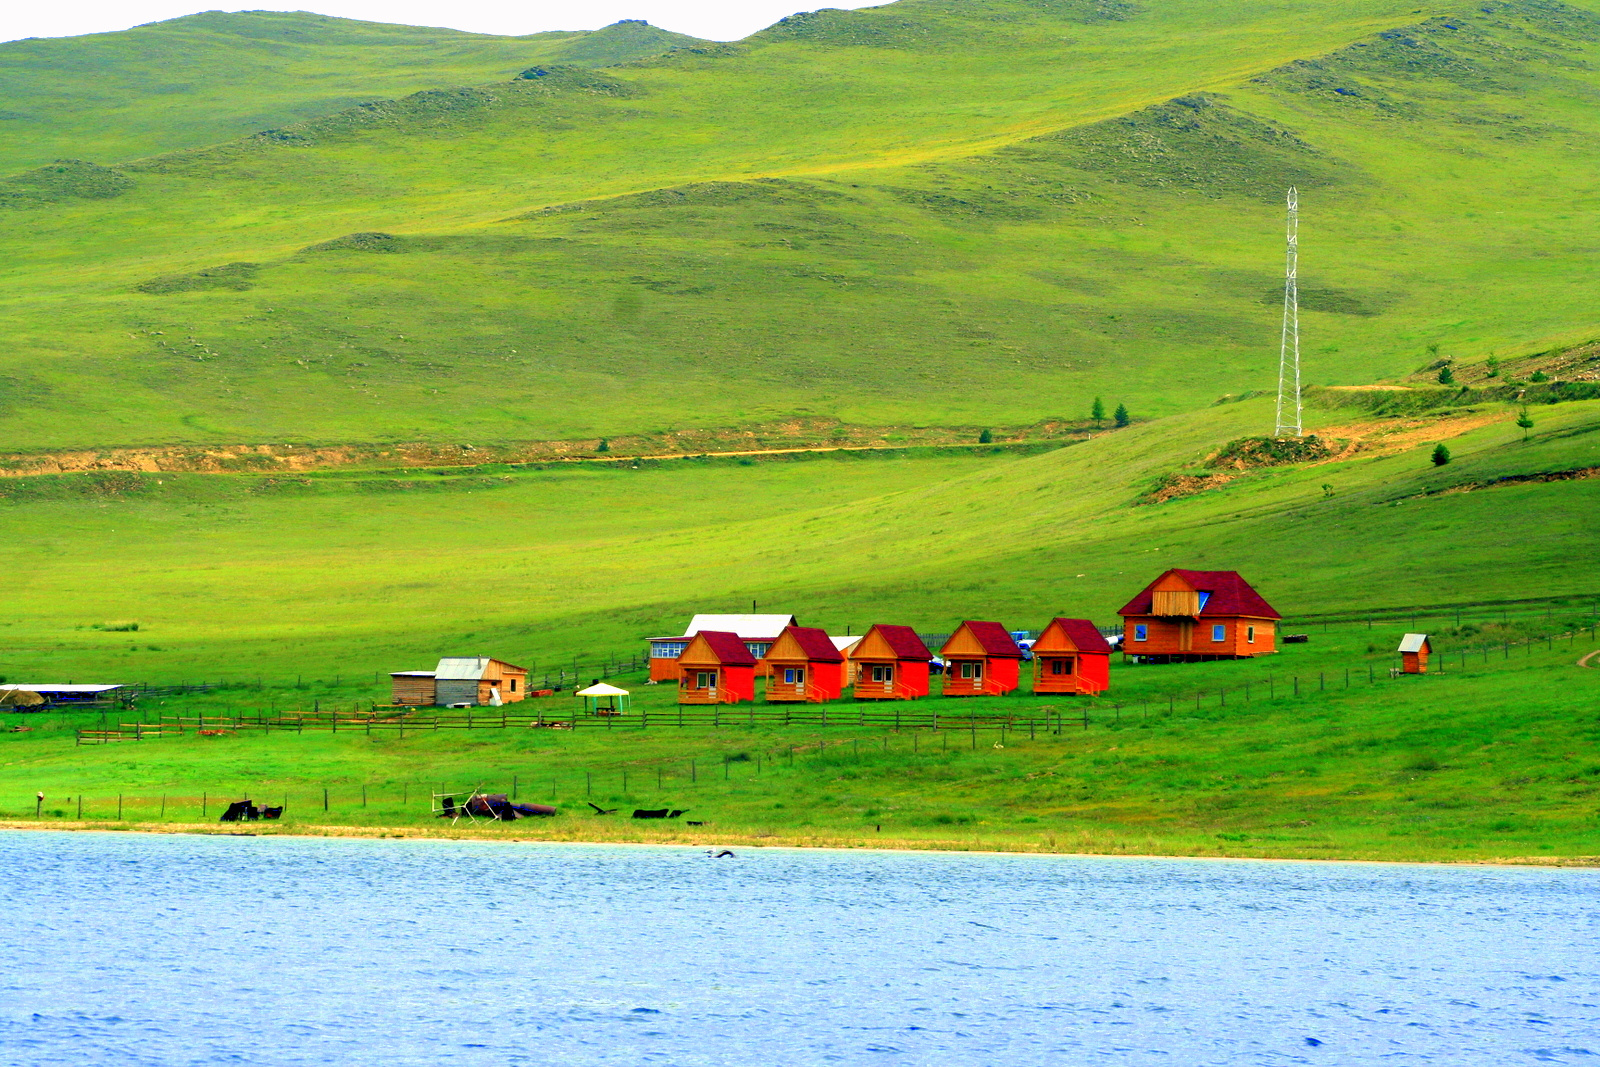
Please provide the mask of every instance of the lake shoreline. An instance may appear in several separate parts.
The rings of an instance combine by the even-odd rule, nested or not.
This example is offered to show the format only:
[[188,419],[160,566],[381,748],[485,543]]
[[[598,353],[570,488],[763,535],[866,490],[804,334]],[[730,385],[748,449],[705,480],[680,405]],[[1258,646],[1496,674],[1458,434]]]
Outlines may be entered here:
[[921,840],[897,838],[882,842],[851,838],[808,839],[792,836],[731,832],[701,835],[677,834],[659,839],[547,836],[502,831],[498,824],[479,829],[333,825],[312,827],[253,824],[173,823],[125,823],[117,825],[70,820],[48,824],[15,819],[0,821],[0,831],[81,833],[85,832],[252,837],[336,838],[429,841],[469,841],[486,843],[699,848],[780,848],[846,852],[929,852],[1092,859],[1189,860],[1275,863],[1370,864],[1461,867],[1466,866],[1600,869],[1600,856],[1529,856],[1426,860],[1362,856],[1246,855],[1221,852],[1178,852],[1164,853],[1060,850],[1017,841],[1014,848],[994,841],[967,843],[946,839]]

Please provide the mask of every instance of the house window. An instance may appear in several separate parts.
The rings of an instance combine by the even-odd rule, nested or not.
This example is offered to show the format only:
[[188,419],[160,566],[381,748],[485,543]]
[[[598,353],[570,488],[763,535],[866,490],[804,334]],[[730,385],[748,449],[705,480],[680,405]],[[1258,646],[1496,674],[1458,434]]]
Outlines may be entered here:
[[871,665],[870,678],[872,682],[886,684],[893,682],[893,665]]
[[1253,644],[1255,640],[1256,627],[1252,626],[1248,626],[1246,632],[1246,637],[1247,643]]
[[783,680],[785,684],[798,686],[805,683],[805,668],[785,668],[783,672]]
[[758,659],[764,657],[773,645],[771,643],[747,642],[747,648],[754,657]]
[[1198,597],[1198,608],[1200,612],[1203,612],[1208,602],[1211,595],[1211,591],[1199,591],[1197,595]]
[[517,692],[517,677],[511,677],[507,679],[510,692]]
[[713,671],[704,671],[696,673],[696,688],[705,689],[712,689],[716,688],[717,678],[717,672]]
[[1050,660],[1050,673],[1053,675],[1072,675],[1074,666],[1074,660],[1070,658],[1062,658]]
[[960,667],[959,674],[962,679],[973,680],[982,679],[982,663],[981,662],[961,662]]
[[677,659],[687,647],[687,642],[658,642],[651,645],[651,658]]
[[1137,624],[1134,628],[1134,640],[1137,642],[1145,642],[1148,638],[1148,629],[1146,624]]
[[1212,638],[1213,642],[1222,642],[1226,640],[1226,626],[1223,624],[1215,624],[1212,628]]

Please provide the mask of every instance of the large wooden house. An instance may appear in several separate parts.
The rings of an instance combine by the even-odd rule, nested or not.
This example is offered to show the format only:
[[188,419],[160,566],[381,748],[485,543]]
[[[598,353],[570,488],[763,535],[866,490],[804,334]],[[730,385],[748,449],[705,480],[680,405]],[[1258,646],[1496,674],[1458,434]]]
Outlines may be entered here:
[[1112,647],[1090,620],[1057,617],[1046,626],[1031,648],[1034,658],[1034,693],[1039,694],[1095,694],[1109,689],[1109,663]]
[[968,620],[962,622],[941,647],[940,655],[945,661],[943,692],[944,696],[1000,695],[1018,689],[1023,652],[1003,625],[997,622]]
[[1124,621],[1123,653],[1145,661],[1160,662],[1246,658],[1275,652],[1276,623],[1281,617],[1237,572],[1171,569],[1151,583],[1119,611]]
[[766,696],[767,702],[824,702],[840,698],[845,679],[845,658],[823,629],[787,626],[763,658],[762,664],[768,677]]
[[737,634],[725,631],[703,630],[689,639],[686,647],[677,658],[680,704],[725,704],[753,700],[755,691],[754,677],[757,660]]
[[681,676],[675,662],[695,635],[705,630],[732,632],[745,642],[752,656],[758,661],[763,657],[785,627],[795,625],[797,621],[793,615],[771,614],[695,614],[681,635],[649,638],[649,678],[654,681],[676,680]]
[[926,696],[929,692],[929,664],[932,654],[911,626],[874,625],[851,650],[850,661],[856,676],[852,692],[856,699],[905,700]]

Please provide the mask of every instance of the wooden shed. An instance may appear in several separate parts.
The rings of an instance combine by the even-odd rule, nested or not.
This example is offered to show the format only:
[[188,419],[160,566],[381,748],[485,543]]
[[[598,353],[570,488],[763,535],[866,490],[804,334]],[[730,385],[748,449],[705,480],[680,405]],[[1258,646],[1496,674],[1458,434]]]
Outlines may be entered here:
[[942,695],[951,696],[1000,695],[1018,689],[1022,651],[1005,627],[999,622],[968,620],[962,622],[941,647],[940,655],[946,662]]
[[732,632],[745,642],[752,656],[759,662],[785,627],[795,625],[797,621],[793,615],[775,614],[695,614],[681,635],[649,638],[649,678],[654,681],[676,680],[681,677],[676,661],[695,635],[706,630]]
[[442,706],[461,704],[484,706],[514,702],[525,699],[527,691],[527,669],[488,657],[446,657],[440,659],[434,672],[435,703]]
[[1146,661],[1163,662],[1246,658],[1275,652],[1276,623],[1281,617],[1237,572],[1172,569],[1161,575],[1118,612],[1124,619],[1123,653]]
[[1109,663],[1112,647],[1091,620],[1059,618],[1051,620],[1033,644],[1034,666],[1034,693],[1039,694],[1095,694],[1109,689]]
[[1403,637],[1398,649],[1402,659],[1401,672],[1407,674],[1427,674],[1427,665],[1431,652],[1431,642],[1427,634],[1407,633]]
[[756,658],[737,634],[726,631],[702,630],[689,640],[685,650],[676,658],[679,670],[679,704],[711,704],[734,703],[754,700]]
[[850,661],[856,675],[852,691],[856,699],[892,700],[915,699],[929,694],[929,664],[932,654],[911,626],[873,625],[851,651]]
[[823,702],[839,699],[844,683],[845,657],[823,629],[788,626],[780,635],[762,659],[768,677],[766,697],[767,702]]
[[392,696],[391,701],[393,705],[430,706],[436,703],[435,671],[404,671],[391,673]]

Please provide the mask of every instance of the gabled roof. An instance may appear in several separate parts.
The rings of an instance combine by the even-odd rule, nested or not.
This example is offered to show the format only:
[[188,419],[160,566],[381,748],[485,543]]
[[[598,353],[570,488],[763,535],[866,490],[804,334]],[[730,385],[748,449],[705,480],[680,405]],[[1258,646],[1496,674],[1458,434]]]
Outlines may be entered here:
[[630,695],[628,691],[604,682],[600,682],[578,691],[573,695],[580,696],[625,696]]
[[1064,618],[1057,617],[1046,627],[1047,631],[1051,626],[1058,627],[1080,652],[1109,654],[1114,650],[1091,620]]
[[862,635],[852,635],[850,636],[831,636],[829,639],[840,653],[845,653],[861,641]]
[[436,678],[436,671],[400,671],[390,673],[391,678],[406,677]]
[[945,645],[946,650],[950,649],[950,644],[963,629],[975,639],[986,657],[1022,659],[1022,651],[1002,624],[991,621],[965,620]]
[[652,641],[666,641],[687,639],[705,630],[731,632],[748,641],[773,641],[785,628],[796,624],[796,617],[792,615],[776,614],[694,614],[683,634],[648,638]]
[[1404,635],[1397,651],[1403,653],[1415,653],[1420,652],[1427,648],[1431,648],[1428,635],[1419,633],[1408,633]]
[[732,632],[708,630],[702,630],[695,636],[703,641],[720,664],[728,666],[754,666],[756,661],[740,636]]
[[877,624],[873,626],[864,637],[876,632],[898,659],[905,660],[928,661],[932,659],[932,654],[912,627],[906,626]]
[[838,663],[843,661],[843,656],[823,629],[792,626],[785,627],[784,633],[792,637],[808,661]]
[[1165,572],[1147,586],[1117,613],[1123,616],[1146,615],[1151,613],[1153,587],[1170,574],[1177,574],[1198,591],[1210,594],[1200,612],[1201,617],[1220,616],[1245,616],[1278,619],[1282,617],[1236,571],[1197,571],[1181,569],[1173,569]]
[[499,662],[504,667],[516,672],[527,672],[524,668],[489,657],[446,657],[440,659],[434,672],[436,678],[442,680],[482,680],[491,663]]

